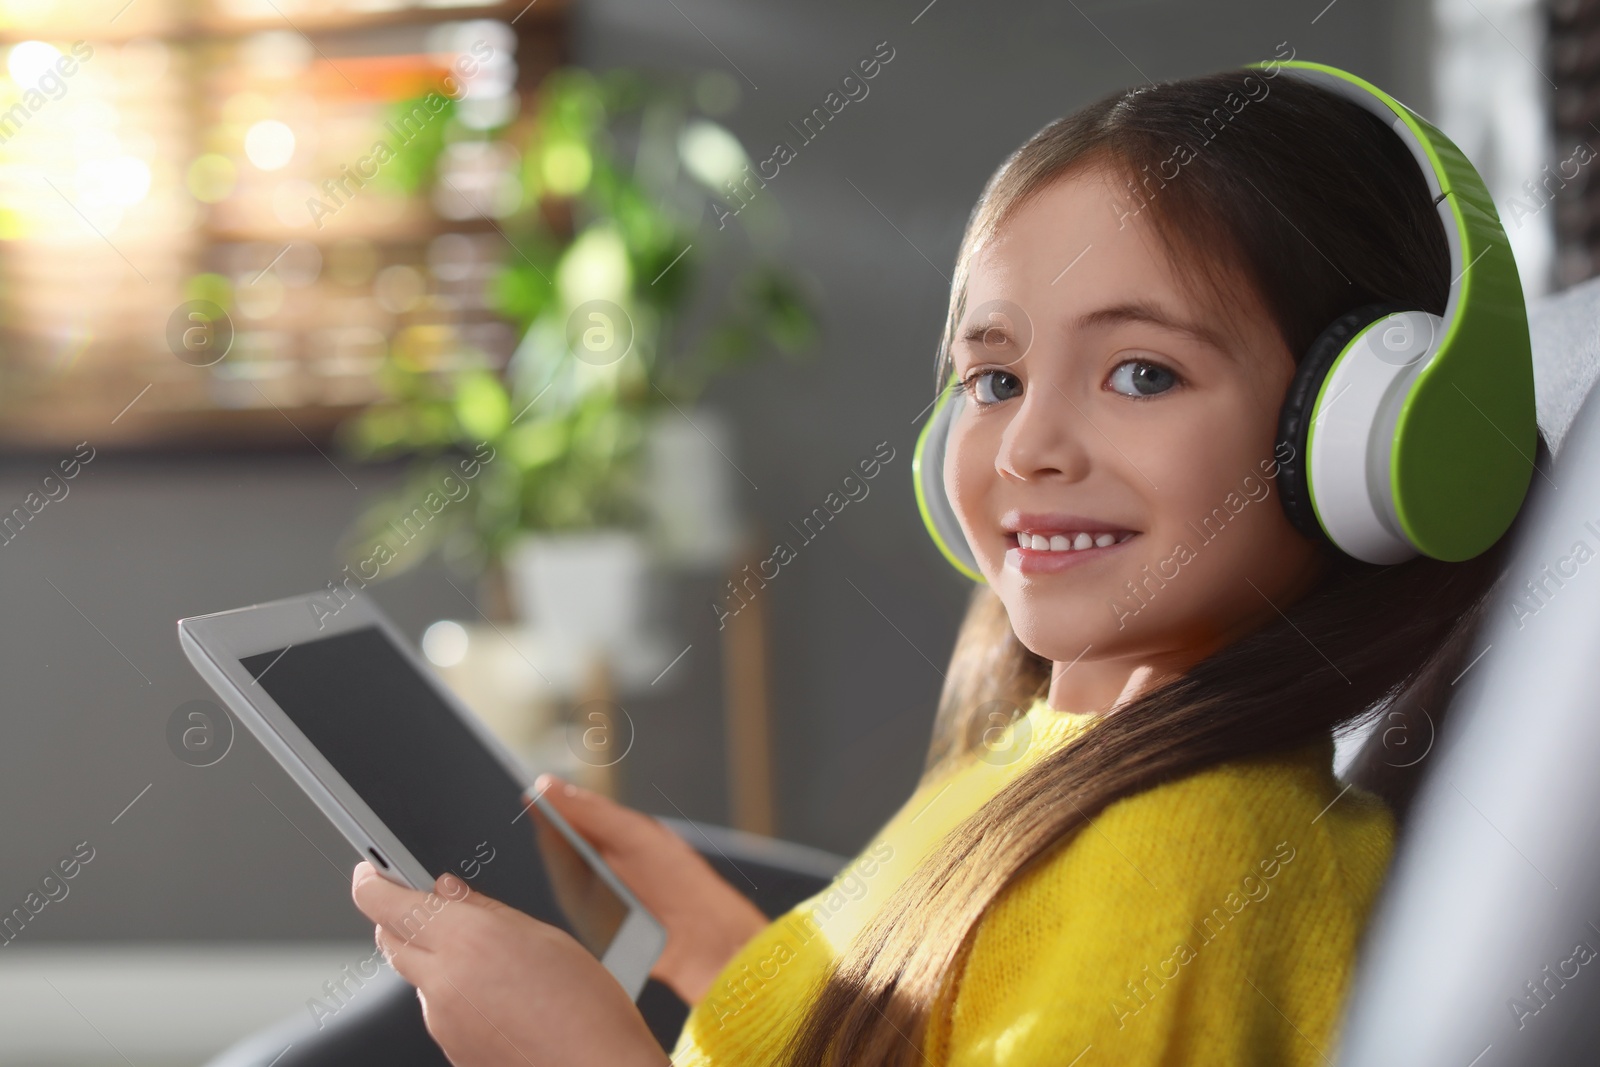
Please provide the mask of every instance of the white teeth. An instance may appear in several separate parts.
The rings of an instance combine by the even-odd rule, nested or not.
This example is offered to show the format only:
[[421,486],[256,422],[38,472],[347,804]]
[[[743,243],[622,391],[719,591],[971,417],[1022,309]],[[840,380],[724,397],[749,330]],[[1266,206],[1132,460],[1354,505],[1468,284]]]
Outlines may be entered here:
[[1075,551],[1095,547],[1105,547],[1121,543],[1134,536],[1134,532],[1128,531],[1120,533],[1104,532],[1097,534],[1082,532],[1047,535],[1031,534],[1025,531],[1016,533],[1019,547],[1042,551]]

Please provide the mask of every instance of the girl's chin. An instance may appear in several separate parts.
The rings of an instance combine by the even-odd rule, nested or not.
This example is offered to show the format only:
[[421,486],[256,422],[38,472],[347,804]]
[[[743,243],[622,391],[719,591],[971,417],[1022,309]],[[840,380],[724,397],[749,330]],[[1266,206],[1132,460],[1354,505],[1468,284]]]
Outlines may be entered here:
[[1103,621],[1116,629],[1119,612],[1139,608],[1139,601],[1128,592],[1126,575],[1112,574],[1089,580],[1074,580],[1075,576],[1067,575],[1044,580],[1003,570],[993,588],[1013,610],[1012,618],[1032,614],[1046,627],[1061,625],[1064,618],[1078,619],[1074,629],[1101,629]]
[[[1010,615],[1013,631],[1020,642],[1034,654],[1053,661],[1076,661],[1092,648],[1091,657],[1097,658],[1113,649],[1126,634],[1118,631],[1108,612],[1105,624],[1085,620],[1079,608],[1070,607],[1041,616],[1036,613],[1043,605],[1034,605],[1030,612]],[[1062,626],[1063,617],[1076,620],[1069,626]]]
[[1128,647],[1131,639],[1148,640],[1165,629],[1177,604],[1165,605],[1153,600],[1138,601],[1123,587],[1107,585],[1090,590],[1050,593],[1021,583],[1001,591],[1014,634],[1029,650],[1053,660],[1074,659],[1088,646],[1093,646],[1096,659],[1116,647]]

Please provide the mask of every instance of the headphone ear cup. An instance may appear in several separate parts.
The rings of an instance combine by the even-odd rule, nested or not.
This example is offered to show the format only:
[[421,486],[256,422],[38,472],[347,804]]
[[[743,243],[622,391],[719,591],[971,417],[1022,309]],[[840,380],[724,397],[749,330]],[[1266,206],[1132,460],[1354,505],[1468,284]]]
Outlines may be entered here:
[[951,565],[971,580],[984,583],[976,558],[966,540],[945,486],[944,470],[948,441],[954,423],[964,407],[965,395],[960,389],[947,387],[919,435],[913,455],[912,470],[915,496],[925,527],[941,553]]
[[1312,343],[1299,363],[1280,410],[1275,456],[1278,464],[1276,479],[1283,508],[1294,527],[1307,537],[1337,549],[1318,519],[1312,500],[1309,473],[1310,460],[1308,446],[1311,413],[1327,375],[1353,338],[1369,325],[1391,314],[1412,310],[1411,306],[1402,302],[1389,301],[1364,305],[1339,316]]

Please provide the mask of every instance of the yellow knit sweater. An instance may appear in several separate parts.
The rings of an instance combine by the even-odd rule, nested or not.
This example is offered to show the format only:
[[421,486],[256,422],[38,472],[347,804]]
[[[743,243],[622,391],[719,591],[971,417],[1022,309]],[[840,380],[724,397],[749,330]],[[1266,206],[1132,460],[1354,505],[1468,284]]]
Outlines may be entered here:
[[[930,1067],[1015,1067],[1182,1064],[1323,1066],[1334,1059],[1337,1026],[1360,935],[1388,864],[1396,826],[1387,807],[1373,795],[1339,785],[1331,772],[1332,740],[1326,738],[1293,753],[1226,763],[1111,804],[1085,830],[1007,887],[982,918],[955,978],[933,1013],[924,1054]],[[1045,752],[1076,737],[1098,717],[1056,711],[1040,699],[987,754],[922,785],[833,884],[768,926],[735,956],[691,1012],[673,1052],[674,1067],[759,1067],[774,1064],[834,958],[921,858],[965,816]]]

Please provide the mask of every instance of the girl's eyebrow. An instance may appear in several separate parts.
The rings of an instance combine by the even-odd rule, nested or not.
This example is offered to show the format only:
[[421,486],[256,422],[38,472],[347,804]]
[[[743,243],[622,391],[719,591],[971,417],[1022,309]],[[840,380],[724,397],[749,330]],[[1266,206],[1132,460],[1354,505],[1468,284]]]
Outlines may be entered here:
[[1098,327],[1129,322],[1144,323],[1187,335],[1226,354],[1230,352],[1229,346],[1219,334],[1204,325],[1183,320],[1146,301],[1139,300],[1124,302],[1100,308],[1080,315],[1074,325],[1079,331]]
[[1014,340],[1010,331],[1006,325],[998,322],[984,322],[979,319],[970,324],[964,332],[960,335],[959,340],[971,343],[986,342],[996,334],[1008,343]]
[[[1113,304],[1084,313],[1073,322],[1076,330],[1087,330],[1123,323],[1144,323],[1188,336],[1212,347],[1225,354],[1232,354],[1229,346],[1221,336],[1206,326],[1180,319],[1148,301],[1136,300]],[[971,343],[990,341],[997,335],[1008,342],[1012,341],[1011,333],[1004,324],[994,322],[973,321],[961,335],[960,340]]]

